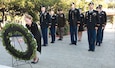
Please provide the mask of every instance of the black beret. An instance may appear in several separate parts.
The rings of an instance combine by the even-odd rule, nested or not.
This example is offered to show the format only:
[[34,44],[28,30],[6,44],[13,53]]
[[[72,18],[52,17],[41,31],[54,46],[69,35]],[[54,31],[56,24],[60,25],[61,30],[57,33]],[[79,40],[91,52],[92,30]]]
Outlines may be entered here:
[[102,7],[102,5],[99,5],[100,10]]
[[73,2],[72,1],[71,6],[76,4]]
[[95,3],[91,2],[87,5],[95,5],[93,4]]

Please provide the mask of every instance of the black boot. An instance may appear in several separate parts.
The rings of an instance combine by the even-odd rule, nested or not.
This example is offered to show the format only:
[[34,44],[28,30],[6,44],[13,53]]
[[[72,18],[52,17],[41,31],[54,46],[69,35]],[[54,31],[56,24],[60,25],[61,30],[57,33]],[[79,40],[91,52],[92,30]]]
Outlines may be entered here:
[[101,44],[100,42],[98,46],[101,46]]

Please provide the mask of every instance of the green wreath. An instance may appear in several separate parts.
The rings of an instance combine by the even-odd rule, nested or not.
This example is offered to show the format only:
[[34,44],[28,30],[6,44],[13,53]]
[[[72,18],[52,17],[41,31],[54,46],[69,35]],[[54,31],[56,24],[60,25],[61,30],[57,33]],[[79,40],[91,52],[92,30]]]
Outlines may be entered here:
[[[23,60],[30,60],[35,56],[36,52],[36,46],[37,44],[35,40],[32,36],[30,32],[29,33],[28,29],[24,28],[22,25],[16,24],[10,23],[12,24],[6,24],[2,31],[2,37],[1,35],[3,44],[5,47],[7,51],[8,49],[8,51],[11,55],[17,59],[17,58]],[[19,50],[15,49],[14,45],[13,47],[10,40],[10,36],[11,37],[15,34],[21,34],[23,38],[25,43],[26,43],[27,47],[27,50],[23,52]]]

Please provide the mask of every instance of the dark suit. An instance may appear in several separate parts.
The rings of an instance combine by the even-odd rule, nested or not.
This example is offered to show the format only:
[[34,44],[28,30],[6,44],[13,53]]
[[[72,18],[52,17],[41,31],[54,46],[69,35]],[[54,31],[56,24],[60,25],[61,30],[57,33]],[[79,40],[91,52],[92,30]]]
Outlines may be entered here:
[[43,13],[41,11],[40,16],[40,23],[42,34],[43,40],[43,44],[45,47],[48,43],[48,28],[50,20],[50,16],[47,12]]
[[87,27],[88,38],[89,46],[89,50],[94,51],[95,50],[95,46],[96,36],[96,31],[95,27],[98,27],[99,25],[99,18],[98,11],[94,10],[92,11],[87,11],[85,15],[85,23]]
[[56,15],[52,15],[54,16],[51,16],[51,21],[49,25],[50,27],[51,25],[50,29],[52,40],[52,42],[55,42],[56,28],[57,22]]
[[80,23],[80,13],[78,9],[73,9],[75,10],[70,9],[69,12],[68,17],[68,21],[70,26],[70,30],[71,42],[72,44],[76,44],[77,42],[77,24],[81,24],[77,22],[79,21]]
[[26,26],[30,31],[33,35],[37,42],[38,48],[37,49],[40,53],[41,51],[41,34],[39,29],[38,28],[37,24],[36,23],[32,23],[31,26],[30,26],[26,24]]

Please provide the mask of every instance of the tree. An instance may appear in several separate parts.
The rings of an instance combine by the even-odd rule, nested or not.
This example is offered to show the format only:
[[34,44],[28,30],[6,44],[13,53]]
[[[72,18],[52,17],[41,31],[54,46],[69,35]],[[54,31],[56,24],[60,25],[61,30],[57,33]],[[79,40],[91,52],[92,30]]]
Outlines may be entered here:
[[57,3],[61,0],[11,0],[7,2],[5,1],[3,2],[8,4],[7,7],[8,11],[13,15],[20,15],[24,13],[28,13],[34,17],[34,19],[33,17],[34,21],[38,21],[36,20],[38,19],[36,15],[38,14],[36,14],[39,10],[40,12],[40,6],[43,5],[44,5],[48,8],[49,7],[54,8],[56,3]]
[[115,8],[115,3],[114,2],[110,2],[109,4],[108,2],[108,8]]
[[[76,5],[76,8],[82,8],[83,12],[87,11],[88,10],[88,6],[89,0],[0,0],[0,8],[1,6],[5,6],[5,7],[7,10],[8,11],[13,15],[17,15],[16,14],[20,15],[27,12],[34,16],[35,15],[36,15],[36,13],[40,11],[40,6],[42,5],[46,6],[47,10],[52,9],[56,11],[57,11],[58,8],[62,8],[65,13],[66,14],[67,14],[69,9],[70,9],[70,5],[73,1]],[[104,0],[90,0],[93,1],[95,4],[95,8],[99,3],[103,5],[104,8],[107,7],[106,2],[105,4]],[[36,17],[38,16],[36,16],[34,17],[37,19]]]

